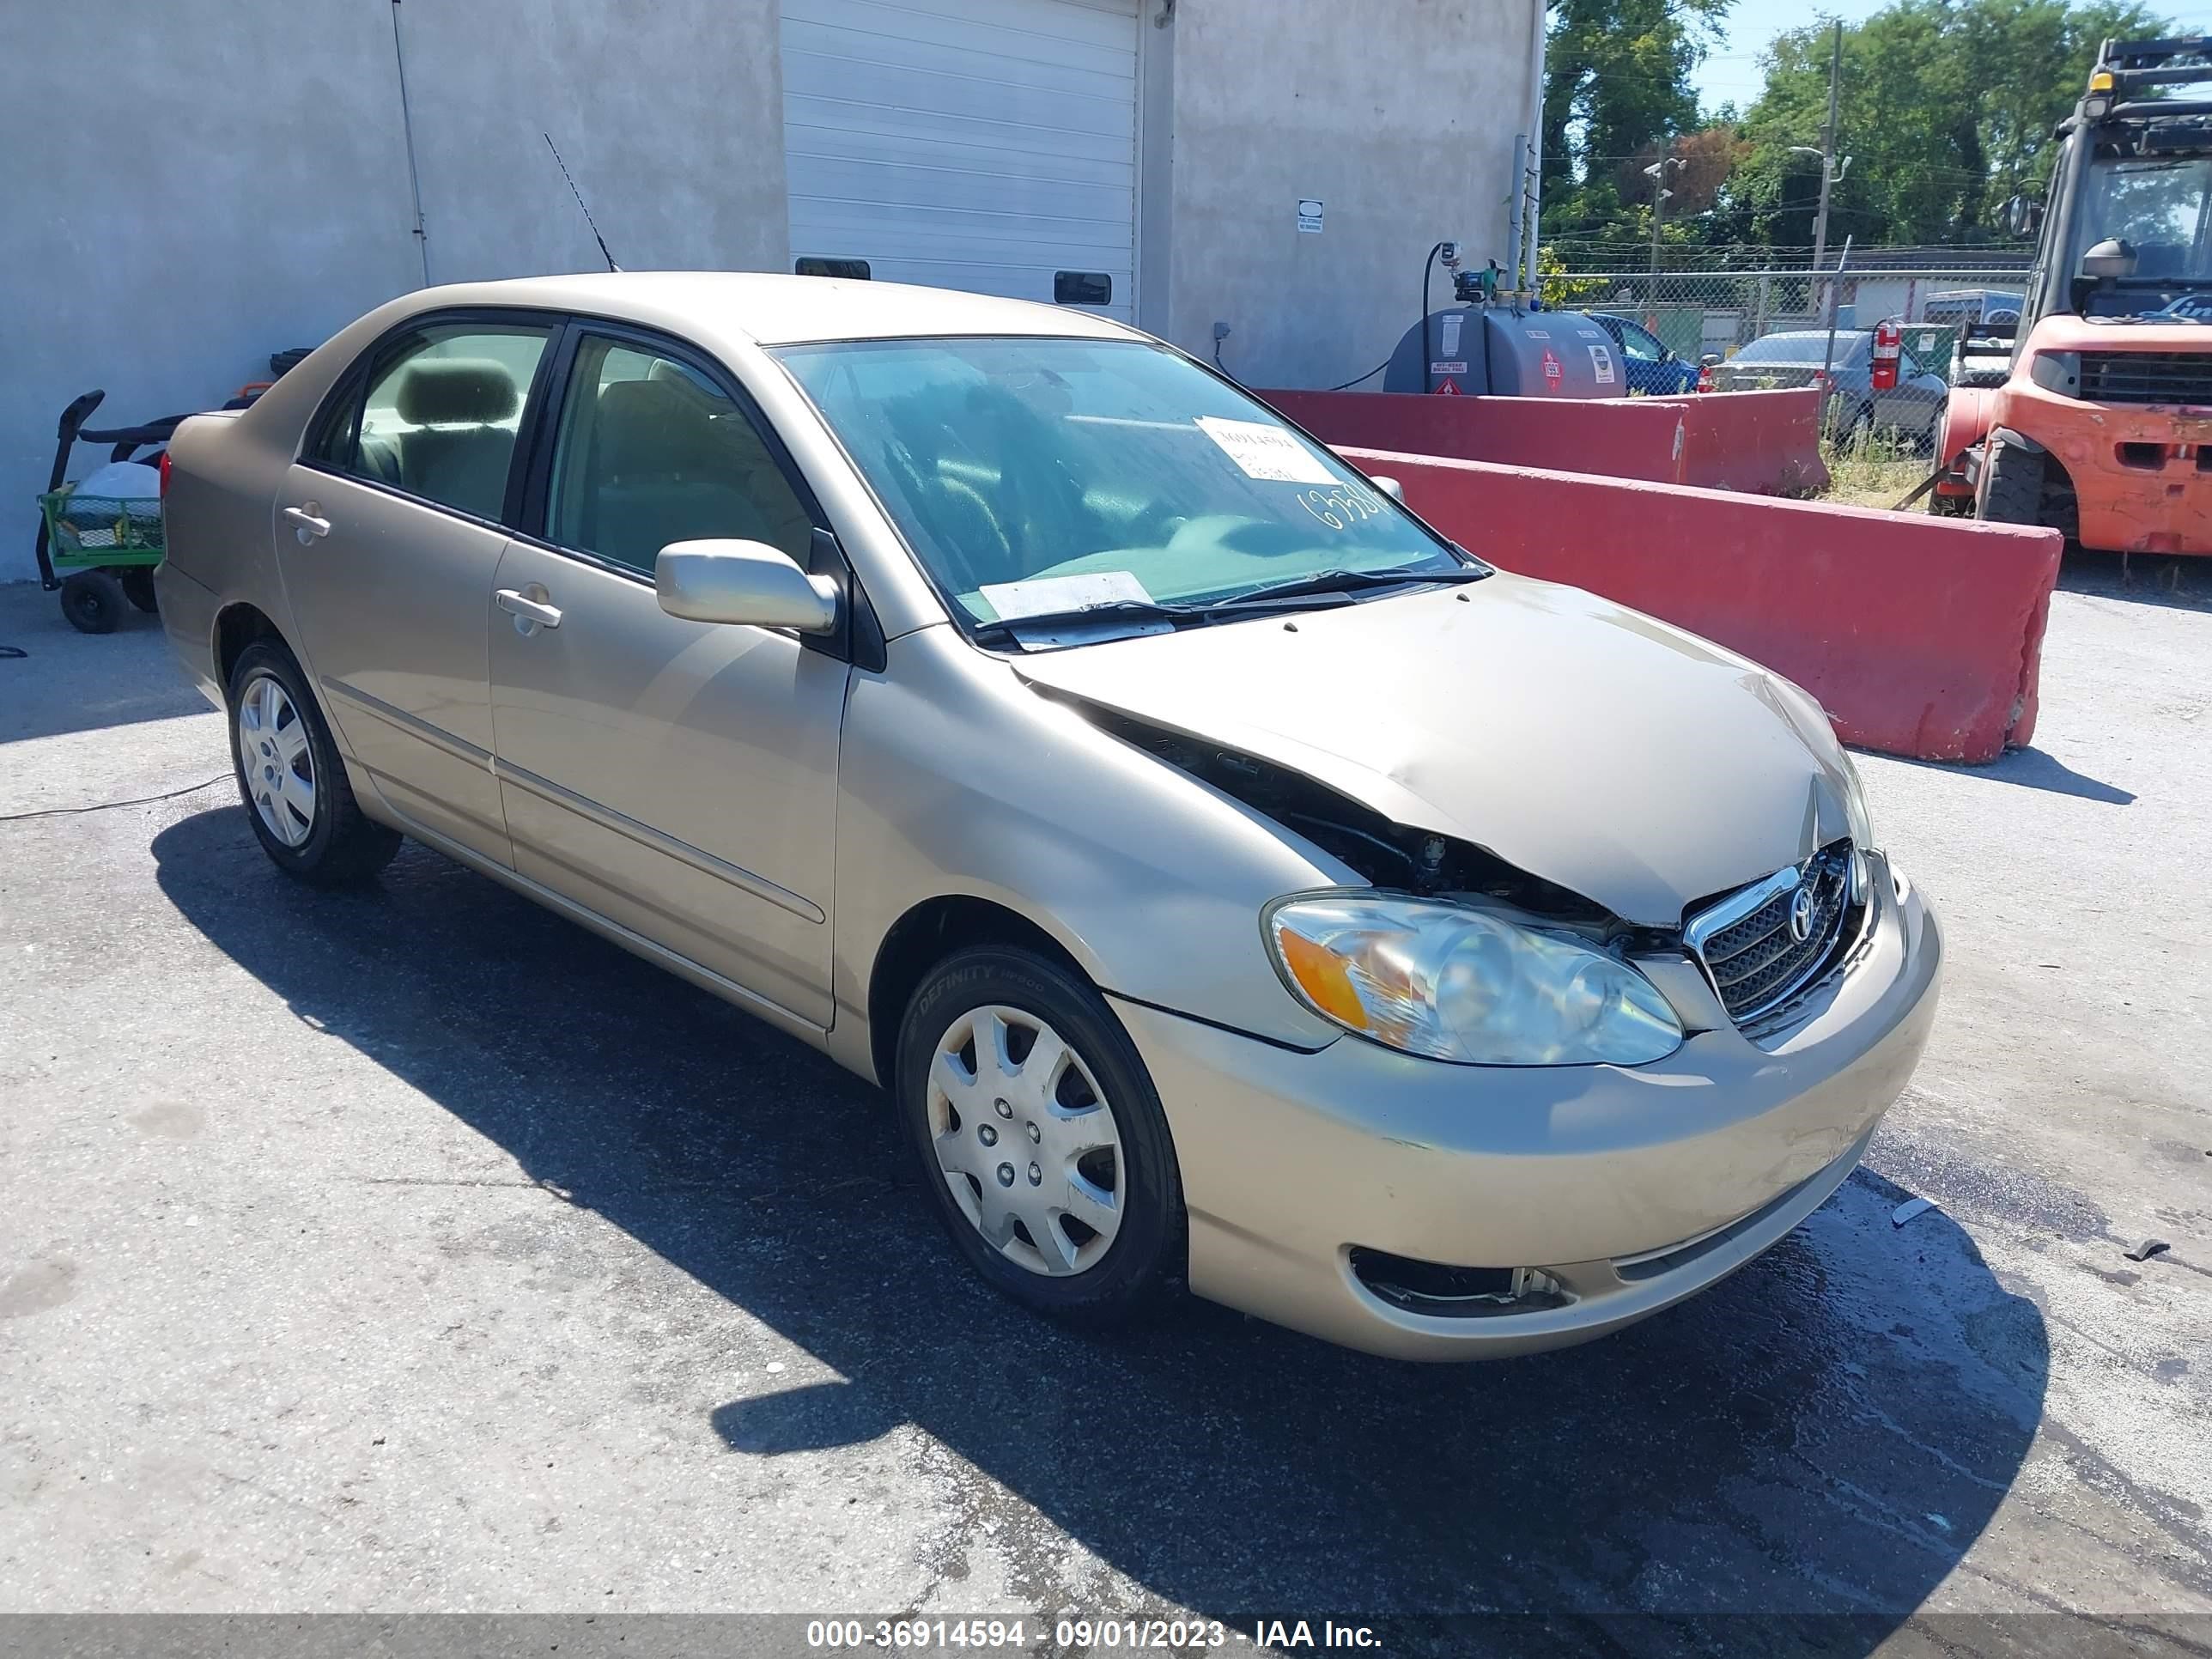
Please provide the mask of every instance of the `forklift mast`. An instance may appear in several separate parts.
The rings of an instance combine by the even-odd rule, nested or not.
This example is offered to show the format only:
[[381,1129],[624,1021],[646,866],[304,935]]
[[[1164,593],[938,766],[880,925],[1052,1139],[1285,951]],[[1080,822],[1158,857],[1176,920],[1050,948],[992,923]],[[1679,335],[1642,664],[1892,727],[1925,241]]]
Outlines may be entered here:
[[[2100,155],[2142,155],[2212,154],[2212,34],[2148,40],[2104,40],[2077,108],[2057,129],[2058,154],[2040,224],[2034,268],[2019,335],[2024,341],[2034,322],[2048,313],[2075,310],[2069,250],[2084,244],[2076,237],[2093,175],[2090,162]],[[2175,88],[2203,88],[2202,91],[2175,95]]]

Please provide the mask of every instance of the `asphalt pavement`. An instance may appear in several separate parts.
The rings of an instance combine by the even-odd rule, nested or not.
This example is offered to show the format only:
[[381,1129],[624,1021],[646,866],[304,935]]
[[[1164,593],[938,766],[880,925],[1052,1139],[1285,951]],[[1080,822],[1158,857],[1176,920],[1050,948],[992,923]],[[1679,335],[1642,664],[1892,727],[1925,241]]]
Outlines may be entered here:
[[81,637],[34,587],[1,589],[0,750],[0,1612],[1194,1613],[1212,1617],[1827,1613],[1838,1652],[1917,1640],[1907,1616],[2077,1614],[2161,1613],[2212,1630],[2212,607],[2095,562],[2072,567],[2051,612],[2037,746],[1980,770],[1861,757],[1878,836],[1943,912],[1950,975],[1929,1054],[1858,1175],[1783,1246],[1694,1303],[1584,1349],[1492,1365],[1416,1369],[1345,1352],[1196,1302],[1139,1331],[1084,1339],[1022,1315],[958,1269],[878,1096],[807,1049],[434,854],[410,845],[377,888],[332,896],[291,884],[259,855],[229,782],[222,723],[175,673],[153,619]]

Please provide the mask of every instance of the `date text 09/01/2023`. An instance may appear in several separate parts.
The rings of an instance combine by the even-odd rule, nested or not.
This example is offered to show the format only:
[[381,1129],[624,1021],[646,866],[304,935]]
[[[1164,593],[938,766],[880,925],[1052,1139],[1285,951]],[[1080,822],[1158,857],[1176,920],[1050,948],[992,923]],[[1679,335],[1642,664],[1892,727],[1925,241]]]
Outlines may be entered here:
[[[1229,1641],[1230,1628],[1218,1620],[1060,1619],[1050,1626],[1021,1619],[819,1620],[809,1621],[805,1636],[810,1649],[914,1651],[942,1649],[1016,1651],[1027,1649],[1031,1629],[1041,1644],[1049,1627],[1054,1649],[1090,1653],[1112,1650],[1193,1651],[1219,1648]],[[1281,1650],[1325,1649],[1374,1650],[1382,1644],[1370,1626],[1297,1620],[1254,1620],[1249,1638],[1255,1645]]]

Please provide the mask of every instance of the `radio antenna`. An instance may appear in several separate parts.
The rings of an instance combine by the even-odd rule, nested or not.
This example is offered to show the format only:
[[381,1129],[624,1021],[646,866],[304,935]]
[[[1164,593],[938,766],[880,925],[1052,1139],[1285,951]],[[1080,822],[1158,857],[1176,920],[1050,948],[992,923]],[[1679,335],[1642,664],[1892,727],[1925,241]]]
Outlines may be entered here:
[[586,222],[611,272],[619,273],[622,268],[615,262],[589,211],[588,208],[548,132],[542,133]]

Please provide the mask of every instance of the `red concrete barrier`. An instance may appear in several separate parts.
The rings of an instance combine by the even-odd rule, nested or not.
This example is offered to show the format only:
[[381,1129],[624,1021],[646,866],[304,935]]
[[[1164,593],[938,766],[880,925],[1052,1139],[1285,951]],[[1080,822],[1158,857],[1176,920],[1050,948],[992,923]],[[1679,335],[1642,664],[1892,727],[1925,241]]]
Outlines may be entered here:
[[1883,752],[1931,760],[1986,762],[2030,740],[2034,726],[2041,642],[2063,541],[2058,532],[1371,450],[1346,450],[1353,465],[1399,480],[1409,505],[1446,534],[1507,569],[1587,588],[1677,624],[1775,669],[1820,700],[1844,742]]
[[1677,476],[1670,482],[1697,487],[1767,495],[1794,495],[1826,489],[1831,479],[1819,451],[1820,393],[1814,388],[1706,394],[1672,403],[1684,410],[1684,446]]
[[1272,390],[1255,393],[1333,447],[1350,446],[1762,494],[1785,495],[1826,488],[1829,477],[1817,451],[1819,393],[1803,389],[1711,394],[1681,398],[1565,399]]

